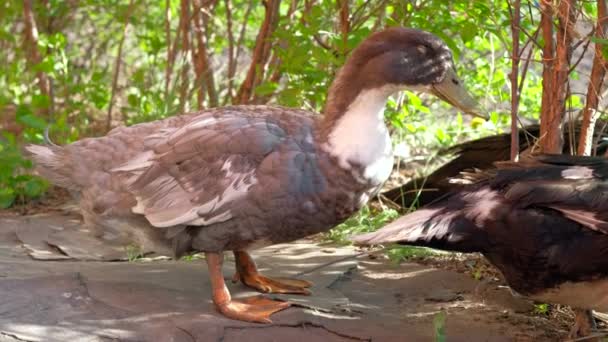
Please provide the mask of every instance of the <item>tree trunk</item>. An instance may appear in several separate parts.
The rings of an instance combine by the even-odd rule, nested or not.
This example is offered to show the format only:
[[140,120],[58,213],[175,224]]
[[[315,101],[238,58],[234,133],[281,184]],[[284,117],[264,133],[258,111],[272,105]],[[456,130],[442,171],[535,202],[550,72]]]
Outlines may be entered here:
[[[581,128],[581,134],[579,139],[577,155],[590,155],[593,140],[595,124],[599,116],[597,109],[602,91],[605,74],[606,62],[602,53],[602,48],[603,44],[599,42],[595,42],[595,54],[589,83],[587,93],[585,106],[583,110],[583,118]],[[608,22],[608,15],[605,0],[597,0],[598,10],[598,18],[596,32],[596,37],[605,39],[606,37]]]
[[541,107],[541,138],[540,145],[543,153],[561,153],[563,141],[561,133],[566,93],[566,86],[569,69],[569,61],[571,53],[571,44],[572,40],[571,31],[575,20],[574,11],[575,0],[563,0],[559,2],[557,10],[559,24],[555,45],[553,39],[553,18],[554,6],[551,0],[541,0],[541,24],[544,42],[543,53],[543,91]]

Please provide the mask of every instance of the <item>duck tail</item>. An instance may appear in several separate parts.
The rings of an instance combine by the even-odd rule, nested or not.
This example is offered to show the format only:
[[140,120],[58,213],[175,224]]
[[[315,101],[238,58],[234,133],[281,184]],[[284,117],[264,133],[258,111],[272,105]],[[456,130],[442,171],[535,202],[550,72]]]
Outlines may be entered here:
[[70,171],[72,168],[72,163],[71,159],[64,149],[63,147],[54,144],[47,146],[30,144],[25,146],[26,155],[35,162],[35,168],[42,177],[46,178],[56,185],[70,189],[76,188],[77,186],[70,176]]
[[451,210],[444,207],[435,207],[433,208],[424,208],[399,218],[386,226],[377,231],[352,237],[352,241],[359,245],[400,244],[421,246],[445,250],[463,252],[482,252],[487,243],[485,233],[477,227],[475,223],[464,215],[461,210]]

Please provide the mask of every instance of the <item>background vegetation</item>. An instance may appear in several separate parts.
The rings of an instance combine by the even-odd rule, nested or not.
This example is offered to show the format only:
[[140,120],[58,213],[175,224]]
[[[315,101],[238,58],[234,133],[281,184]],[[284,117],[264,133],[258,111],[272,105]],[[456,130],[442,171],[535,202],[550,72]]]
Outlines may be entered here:
[[[164,0],[7,0],[0,4],[0,206],[4,208],[40,196],[47,187],[45,181],[31,174],[31,163],[21,155],[20,146],[27,142],[41,142],[45,128],[49,126],[51,139],[61,145],[83,137],[103,135],[115,126],[153,120],[189,111],[231,104],[254,103],[272,103],[321,111],[332,77],[350,50],[371,32],[387,26],[399,25],[420,28],[437,34],[453,49],[459,72],[467,87],[480,101],[491,117],[490,121],[470,120],[433,99],[408,92],[390,101],[387,118],[393,125],[396,149],[405,160],[423,159],[423,166],[436,149],[464,140],[501,131],[507,127],[511,108],[523,120],[537,120],[542,110],[543,75],[549,68],[547,62],[559,61],[549,53],[558,54],[563,40],[567,51],[566,68],[572,79],[580,79],[585,90],[588,82],[594,43],[603,50],[603,35],[594,29],[600,2],[553,1],[418,0],[340,1],[318,0]],[[567,87],[558,91],[565,106],[558,107],[559,115],[578,113],[585,102],[585,92],[568,91],[569,83],[561,80]],[[517,103],[513,107],[511,78],[515,74]]]

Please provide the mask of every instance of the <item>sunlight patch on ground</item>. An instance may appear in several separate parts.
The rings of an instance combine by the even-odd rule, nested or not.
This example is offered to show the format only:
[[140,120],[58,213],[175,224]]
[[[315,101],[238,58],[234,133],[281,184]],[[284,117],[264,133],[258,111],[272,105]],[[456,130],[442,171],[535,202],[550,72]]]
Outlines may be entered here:
[[375,279],[385,279],[396,280],[409,278],[413,278],[426,273],[432,272],[436,272],[436,270],[431,268],[432,269],[424,269],[413,271],[408,272],[390,273],[365,272],[362,274],[368,278]]

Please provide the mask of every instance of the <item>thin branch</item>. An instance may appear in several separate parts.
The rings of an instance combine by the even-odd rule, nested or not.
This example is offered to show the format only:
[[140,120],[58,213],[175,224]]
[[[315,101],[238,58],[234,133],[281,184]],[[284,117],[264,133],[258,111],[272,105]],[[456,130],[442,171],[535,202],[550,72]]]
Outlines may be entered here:
[[520,55],[518,56],[520,59],[524,52],[532,48],[528,45],[532,44],[536,45],[539,49],[542,49],[542,47],[538,41],[537,42],[539,31],[540,33],[540,26],[536,28],[536,29],[532,35],[531,35],[525,30],[519,26],[518,29],[528,37],[528,39],[524,45],[520,50]]
[[[38,64],[43,60],[38,49],[38,31],[32,8],[32,0],[23,0],[24,28],[24,40],[25,50],[28,51],[27,56],[28,63],[33,67]],[[48,77],[43,71],[38,71],[36,75],[41,94],[50,99],[51,92]],[[44,110],[46,116],[50,115],[49,110]]]
[[179,112],[182,113],[186,110],[186,103],[188,99],[189,77],[188,78],[189,70],[189,65],[187,61],[187,55],[189,52],[190,43],[189,38],[190,11],[189,0],[181,0],[180,5],[180,24],[179,31],[181,31],[181,50],[184,55],[181,72],[181,83],[179,97]]
[[135,6],[135,0],[130,0],[130,1],[125,17],[125,21],[124,26],[123,33],[119,41],[118,50],[115,62],[111,93],[110,99],[108,107],[106,123],[106,131],[110,131],[112,124],[112,112],[117,89],[118,81],[120,73],[120,69],[122,62],[122,53],[124,44],[128,31],[129,21]]
[[532,48],[529,48],[528,51],[522,70],[521,80],[518,87],[518,94],[521,94],[526,78],[527,72],[529,68],[531,57],[534,51]]
[[[511,84],[511,136],[510,157],[512,161],[518,161],[519,157],[519,142],[518,119],[519,94],[518,91],[519,58],[519,36],[520,14],[521,0],[515,0],[511,13],[512,17],[511,23],[512,35],[512,68],[510,76]],[[508,8],[511,8],[510,3]]]
[[238,62],[239,57],[242,50],[246,31],[247,29],[247,25],[249,21],[249,17],[253,8],[253,3],[254,5],[255,1],[249,1],[243,19],[241,29],[239,33],[239,35],[236,46],[237,48],[235,59],[235,63]]
[[339,7],[339,17],[340,31],[342,38],[342,45],[341,52],[344,56],[346,54],[348,47],[348,38],[350,31],[349,4],[349,0],[341,0],[337,2]]
[[171,25],[170,27],[171,19],[171,9],[170,0],[166,0],[165,5],[165,31],[167,51],[167,64],[165,68],[165,82],[164,95],[165,101],[168,101],[169,87],[171,80],[173,58],[171,44]]
[[[282,60],[279,53],[277,53],[277,50],[281,50],[286,51],[289,47],[289,43],[286,39],[281,39],[276,45],[274,49],[270,60],[268,69],[270,74],[267,80],[272,83],[278,83],[283,75],[282,64]],[[287,13],[283,19],[287,24],[287,29],[291,28],[291,23],[292,23],[300,0],[291,0],[290,6]],[[269,94],[258,98],[258,103],[267,103],[270,98],[273,94]]]
[[[591,40],[587,38],[588,39],[585,39],[586,42],[582,50],[578,59],[571,66],[569,70],[569,74],[570,73],[575,70],[580,63],[581,61],[585,59],[588,48],[590,44]],[[577,48],[574,45],[573,50]]]
[[[595,41],[595,54],[593,62],[590,80],[588,88],[585,106],[583,110],[583,117],[577,154],[582,155],[590,155],[594,133],[595,124],[599,115],[597,108],[600,99],[599,95],[602,91],[603,83],[606,72],[606,62],[603,56],[602,48],[605,44]],[[608,14],[606,0],[597,0],[598,12],[597,31],[597,38],[606,38],[608,27]]]
[[201,19],[202,19],[203,29],[205,33],[205,49],[203,50],[207,59],[207,65],[208,65],[206,73],[204,75],[209,103],[209,107],[216,107],[219,105],[218,94],[213,69],[209,61],[210,61],[209,54],[207,48],[208,43],[210,39],[209,30],[209,17],[214,13],[218,0],[207,0],[208,2],[205,6],[205,3],[202,8],[203,11]]
[[[167,96],[169,92],[168,89],[171,88],[175,89],[177,82],[177,77],[173,84],[173,87],[170,86],[172,80],[173,70],[179,49],[179,44],[181,40],[182,32],[182,26],[186,24],[188,17],[184,18],[181,14],[181,8],[180,10],[180,14],[178,17],[178,28],[177,30],[171,46],[169,48],[169,42],[167,42],[169,51],[168,52],[168,59],[166,69],[166,75],[169,75],[166,79],[167,89]],[[166,96],[166,101],[170,100]]]
[[191,56],[194,69],[195,79],[193,89],[197,95],[197,108],[200,110],[204,108],[205,90],[202,83],[203,75],[208,69],[208,65],[206,53],[202,56],[201,51],[201,46],[204,46],[204,42],[202,36],[200,18],[200,13],[201,7],[200,0],[193,0],[194,14],[192,17],[195,27],[195,35],[198,45],[198,51],[196,45],[193,41],[191,45]]
[[265,0],[263,3],[265,7],[265,17],[258,34],[250,66],[245,79],[241,85],[237,94],[237,103],[242,104],[249,103],[256,85],[262,80],[268,60],[271,46],[270,38],[275,29],[278,22],[280,0]]
[[363,15],[364,9],[367,8],[371,1],[372,0],[367,0],[364,2],[353,11],[353,13],[350,18],[350,21],[354,23],[354,26],[355,24],[360,22],[360,19]]
[[232,9],[231,0],[224,0],[225,5],[226,19],[227,30],[228,38],[228,60],[227,79],[228,83],[226,100],[233,98],[234,86],[234,78],[236,70],[236,59],[234,45],[235,45],[233,28],[232,25]]
[[[202,5],[201,0],[194,0],[194,14],[193,18],[195,25],[195,36],[197,41],[198,49],[195,49],[192,43],[192,47],[196,78],[195,83],[198,88],[198,108],[202,109],[205,95],[204,91],[206,88],[210,107],[217,107],[218,103],[218,99],[215,87],[215,82],[213,73],[210,67],[206,43],[206,40],[203,36],[203,19],[201,14],[204,5],[208,11],[208,9],[213,7],[215,1],[209,1]],[[204,79],[205,83],[205,88],[204,90],[201,84]],[[206,11],[204,16],[208,15]]]
[[[360,17],[355,20],[351,20],[350,30],[353,31],[358,29],[372,17],[379,17],[385,14],[378,14],[379,10],[380,11],[384,12],[384,9],[388,3],[388,0],[382,0],[377,2],[374,8],[370,9],[368,13]],[[354,14],[352,17],[354,18]]]

